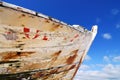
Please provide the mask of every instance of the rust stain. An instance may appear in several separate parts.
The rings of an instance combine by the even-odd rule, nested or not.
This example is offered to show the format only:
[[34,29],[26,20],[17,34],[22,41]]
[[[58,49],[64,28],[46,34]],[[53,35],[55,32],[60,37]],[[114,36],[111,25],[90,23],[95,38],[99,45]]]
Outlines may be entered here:
[[61,52],[62,51],[59,51],[55,53],[51,56],[53,57],[51,62],[52,64],[51,65],[56,61]]
[[20,43],[18,42],[23,42],[19,40],[17,41],[16,42]]
[[[55,68],[51,70],[51,69],[46,70],[44,71],[38,72],[32,75],[32,78],[40,78],[44,77],[42,78],[46,77],[50,77],[50,75],[57,75],[55,74],[59,75],[58,74],[64,75],[67,74],[69,70],[74,69],[72,68],[76,67],[76,65],[72,65],[68,67]],[[63,73],[65,74],[60,74],[62,73]],[[54,79],[56,79],[55,77]]]
[[0,12],[3,12],[3,10],[0,10]]
[[8,52],[5,56],[4,55],[2,59],[5,60],[14,59],[24,56],[26,57],[36,52]]
[[61,25],[58,27],[63,28],[63,26]]
[[20,16],[24,17],[27,15],[23,14]]
[[38,72],[32,75],[31,77],[34,79],[38,78],[42,78],[48,75],[52,75],[50,74],[45,71],[46,72]]
[[[40,69],[41,67],[40,63],[32,63],[31,65],[30,63],[26,64],[24,66],[20,65],[19,64],[16,66],[16,68],[19,68],[20,71],[22,72],[24,72],[26,69],[27,71],[36,70],[36,69]],[[32,62],[32,61],[31,61]],[[20,68],[19,67],[20,67]]]
[[50,20],[46,19],[45,20],[46,23],[50,23]]
[[53,67],[54,62],[55,62],[62,51],[61,50],[57,52],[55,52],[52,56],[51,55],[52,59],[50,63],[50,66],[48,67]]
[[23,24],[20,25],[23,27],[25,27],[25,25]]
[[51,70],[50,73],[51,74],[53,74],[58,73],[58,69],[53,69],[55,70]]
[[11,67],[8,67],[7,70],[12,72],[15,73],[16,71],[16,69]]
[[61,28],[60,24],[57,24],[53,23],[53,25],[51,29],[51,31],[55,31],[56,29]]
[[72,64],[77,56],[76,54],[74,55],[69,57],[66,62],[68,63],[66,64]]
[[74,39],[71,39],[70,42],[73,42]]
[[57,52],[52,55],[54,57],[58,57],[62,51],[61,50]]
[[27,16],[24,14],[22,14],[18,17],[21,18]]
[[26,37],[22,37],[22,39],[26,39]]
[[79,50],[78,49],[73,51],[71,52],[77,54]]
[[74,50],[73,52],[72,50],[72,54],[75,54],[69,57],[68,58],[66,62],[68,64],[72,64],[74,61],[76,59],[78,50]]
[[39,72],[34,74],[33,73],[32,78],[37,78],[45,76],[43,73]]
[[38,63],[34,63],[25,68],[31,70],[42,68],[40,67],[42,66]]
[[82,62],[83,58],[85,54],[85,50],[84,50],[82,55],[77,66],[77,68],[74,74],[73,75],[72,80],[73,80],[73,79],[77,72]]
[[76,67],[76,65],[72,65],[69,69],[70,70]]
[[77,34],[73,37],[75,38],[79,37],[79,34]]

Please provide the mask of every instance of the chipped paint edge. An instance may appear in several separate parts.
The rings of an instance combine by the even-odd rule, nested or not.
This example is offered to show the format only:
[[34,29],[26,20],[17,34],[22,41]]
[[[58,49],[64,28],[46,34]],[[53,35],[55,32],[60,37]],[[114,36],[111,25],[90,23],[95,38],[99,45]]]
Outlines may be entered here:
[[[6,7],[16,10],[20,11],[31,14],[35,16],[41,17],[52,20],[52,21],[63,24],[64,25],[66,25],[77,30],[77,31],[81,31],[79,29],[75,28],[73,27],[75,26],[68,25],[65,23],[53,18],[51,18],[47,16],[40,13],[38,13],[34,11],[21,7],[11,4],[4,2],[0,1],[0,6]],[[80,62],[76,70],[76,73],[75,71],[73,78],[75,76],[78,70],[80,65],[81,65],[81,63],[86,55],[95,37],[97,33],[97,30],[98,28],[96,24],[95,26],[93,26],[90,32],[93,32],[92,33],[92,37],[83,55],[80,60]],[[85,31],[81,30],[83,31],[81,32],[88,31],[89,33],[89,31],[83,28],[84,30]],[[80,27],[82,28],[83,27],[79,26]]]
[[[53,18],[38,12],[25,8],[12,4],[2,1],[0,1],[0,6],[1,6],[13,9],[19,11],[26,13],[31,14],[35,16],[41,17],[47,19],[51,20],[57,23],[59,23],[63,25],[67,26],[76,30],[80,32],[87,32],[85,31],[90,32],[92,32],[88,30],[81,26],[79,26],[80,28],[79,29],[74,27],[73,25],[69,25],[66,23],[57,19]],[[83,29],[80,29],[81,28]]]
[[64,25],[71,26],[69,25],[68,24],[58,20],[54,18],[52,18],[48,16],[41,13],[39,13],[35,11],[28,9],[18,6],[17,6],[13,4],[8,3],[6,2],[0,1],[0,6],[6,7],[20,11],[31,14],[35,16],[36,16],[48,19],[54,21],[58,23],[60,23]]

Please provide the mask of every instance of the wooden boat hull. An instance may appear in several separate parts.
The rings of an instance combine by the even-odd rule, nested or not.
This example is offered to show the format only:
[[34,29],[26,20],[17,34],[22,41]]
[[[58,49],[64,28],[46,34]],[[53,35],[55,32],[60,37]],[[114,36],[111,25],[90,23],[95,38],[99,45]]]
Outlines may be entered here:
[[0,2],[0,80],[72,80],[74,77],[86,54],[97,32],[97,27],[93,27],[92,31],[88,31],[82,28],[83,27],[74,28],[74,27],[49,17],[35,12],[30,10],[26,9],[13,5],[4,2]]

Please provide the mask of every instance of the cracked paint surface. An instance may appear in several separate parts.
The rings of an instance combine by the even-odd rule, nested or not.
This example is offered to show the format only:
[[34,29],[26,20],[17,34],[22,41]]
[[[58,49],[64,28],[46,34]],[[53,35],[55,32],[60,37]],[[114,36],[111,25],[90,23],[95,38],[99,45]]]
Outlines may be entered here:
[[10,8],[5,6],[0,6],[0,56],[0,79],[3,80],[17,80],[21,79],[26,80],[73,80],[74,77],[79,67],[82,62],[85,55],[87,51],[86,51],[89,46],[88,44],[90,43],[92,36],[92,32],[89,31],[77,30],[65,24],[58,22],[55,21],[50,18],[46,18],[42,16],[36,16],[36,14],[32,14],[35,12],[25,11],[23,9],[19,7]]

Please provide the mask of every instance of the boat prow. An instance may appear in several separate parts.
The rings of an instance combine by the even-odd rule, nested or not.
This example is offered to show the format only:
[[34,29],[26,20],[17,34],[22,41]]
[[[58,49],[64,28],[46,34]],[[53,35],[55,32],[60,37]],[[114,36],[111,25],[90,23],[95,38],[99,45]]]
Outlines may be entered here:
[[87,30],[80,26],[78,27],[72,26],[67,24],[63,22],[42,14],[31,10],[20,7],[15,5],[0,1],[0,80],[39,80],[37,79],[44,80],[73,80],[73,79],[76,74],[76,73],[89,49],[97,33],[97,26],[93,26],[91,31]]

